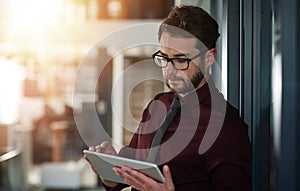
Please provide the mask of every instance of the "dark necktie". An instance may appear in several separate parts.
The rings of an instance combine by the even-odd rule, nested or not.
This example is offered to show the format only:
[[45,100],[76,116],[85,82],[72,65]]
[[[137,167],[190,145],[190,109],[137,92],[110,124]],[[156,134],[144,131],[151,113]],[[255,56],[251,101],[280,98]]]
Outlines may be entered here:
[[159,147],[156,147],[160,145],[163,137],[166,131],[176,114],[180,106],[180,102],[179,99],[174,99],[166,116],[164,120],[161,124],[154,137],[151,145],[150,150],[147,161],[150,162],[154,162],[156,161],[159,150]]

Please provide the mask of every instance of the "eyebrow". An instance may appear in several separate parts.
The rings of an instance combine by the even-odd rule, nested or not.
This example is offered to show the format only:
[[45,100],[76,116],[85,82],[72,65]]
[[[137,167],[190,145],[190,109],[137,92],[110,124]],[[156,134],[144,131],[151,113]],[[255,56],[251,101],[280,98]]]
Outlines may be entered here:
[[[182,56],[187,57],[191,56],[188,54],[187,54],[180,53],[178,54],[172,55],[175,57],[184,57]],[[163,56],[169,56],[167,54],[161,51],[160,50],[160,54]]]

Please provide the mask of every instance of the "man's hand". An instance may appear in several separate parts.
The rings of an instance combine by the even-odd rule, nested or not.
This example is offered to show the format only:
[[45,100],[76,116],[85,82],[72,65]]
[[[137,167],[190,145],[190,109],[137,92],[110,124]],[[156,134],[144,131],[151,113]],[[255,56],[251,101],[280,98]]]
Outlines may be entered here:
[[147,176],[140,172],[127,167],[117,168],[119,167],[114,167],[114,170],[116,174],[123,178],[126,183],[132,187],[138,190],[145,191],[175,191],[174,185],[172,179],[171,173],[169,168],[166,164],[163,168],[163,172],[165,179],[165,183],[160,183]]
[[103,141],[101,144],[97,145],[94,147],[90,147],[89,150],[95,152],[103,153],[113,155],[117,155],[117,153],[111,144],[106,141]]
[[[100,144],[95,146],[95,147],[93,146],[89,147],[89,151],[103,153],[113,155],[117,155],[117,153],[114,148],[113,148],[111,144],[110,144],[106,141],[105,141]],[[101,179],[102,183],[110,187],[115,187],[118,183],[116,182],[105,180],[100,176],[99,175],[95,168],[89,160],[86,155],[84,157],[86,161],[90,164],[90,166],[94,173],[96,173]]]

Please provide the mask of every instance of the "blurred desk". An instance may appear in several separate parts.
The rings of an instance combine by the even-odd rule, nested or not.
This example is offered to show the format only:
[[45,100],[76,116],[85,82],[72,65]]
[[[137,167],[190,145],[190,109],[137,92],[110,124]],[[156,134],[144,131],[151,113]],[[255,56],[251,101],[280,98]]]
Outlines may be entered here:
[[21,172],[20,157],[19,157],[21,154],[18,150],[10,148],[5,147],[1,147],[3,148],[0,148],[0,190],[18,190],[21,186]]
[[21,153],[18,150],[10,148],[0,148],[0,163],[4,162],[5,161],[9,160],[19,155]]
[[52,161],[56,162],[61,161],[62,161],[62,154],[66,137],[66,131],[68,128],[68,122],[66,121],[56,121],[51,123],[52,137],[53,144],[52,153]]

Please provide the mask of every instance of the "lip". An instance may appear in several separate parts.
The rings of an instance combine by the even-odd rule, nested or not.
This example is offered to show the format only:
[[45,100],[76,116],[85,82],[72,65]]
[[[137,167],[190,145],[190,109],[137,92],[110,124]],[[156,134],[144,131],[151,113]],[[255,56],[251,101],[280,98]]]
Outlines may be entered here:
[[169,79],[170,82],[174,82],[181,81],[179,79]]
[[182,80],[179,79],[168,79],[169,84],[177,84]]

